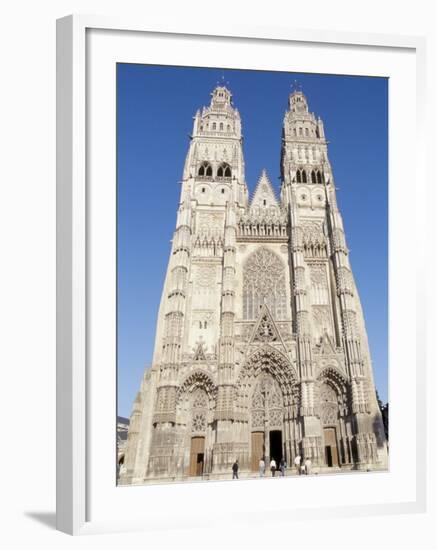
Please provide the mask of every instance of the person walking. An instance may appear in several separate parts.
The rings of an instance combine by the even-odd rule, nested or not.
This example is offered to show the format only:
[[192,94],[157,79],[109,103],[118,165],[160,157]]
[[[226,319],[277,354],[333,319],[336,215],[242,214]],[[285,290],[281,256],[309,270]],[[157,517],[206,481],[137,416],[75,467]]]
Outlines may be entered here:
[[286,464],[285,460],[282,456],[280,463],[280,468],[282,478],[283,477],[285,476]]
[[239,467],[238,460],[236,460],[232,466],[232,470],[233,474],[232,479],[239,479],[238,474]]
[[277,468],[275,459],[273,457],[270,462],[270,468],[272,477],[275,477],[276,468]]
[[305,463],[305,474],[308,475],[311,473],[311,462],[310,458],[306,458]]
[[263,458],[262,456],[259,462],[259,475],[260,477],[264,477],[265,475],[265,470],[266,466]]
[[296,468],[298,476],[299,475],[301,475],[301,459],[302,461],[300,454],[297,454],[294,460],[294,464]]

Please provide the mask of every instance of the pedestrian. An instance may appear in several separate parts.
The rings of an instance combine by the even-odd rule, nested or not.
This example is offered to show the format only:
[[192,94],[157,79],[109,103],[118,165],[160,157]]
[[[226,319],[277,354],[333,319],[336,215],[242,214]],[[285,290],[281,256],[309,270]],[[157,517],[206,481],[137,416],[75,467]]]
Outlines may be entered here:
[[270,468],[272,477],[275,477],[276,468],[277,468],[275,459],[273,458],[272,457],[270,464]]
[[232,479],[239,479],[238,477],[238,473],[239,467],[238,460],[236,460],[232,466],[232,469],[233,475]]
[[281,458],[280,465],[281,476],[283,477],[285,476],[286,464],[286,463],[284,458]]
[[311,473],[311,462],[310,458],[306,458],[305,463],[305,474],[308,475]]
[[299,475],[301,475],[301,458],[300,454],[297,454],[294,460],[294,464],[296,468],[298,476]]
[[265,462],[262,456],[259,462],[259,475],[260,477],[264,477],[265,473],[265,469],[266,467]]

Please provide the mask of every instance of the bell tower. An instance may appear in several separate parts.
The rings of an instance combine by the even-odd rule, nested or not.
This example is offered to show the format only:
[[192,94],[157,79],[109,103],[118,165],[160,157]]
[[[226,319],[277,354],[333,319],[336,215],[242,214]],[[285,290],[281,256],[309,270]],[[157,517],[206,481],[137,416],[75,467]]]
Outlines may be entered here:
[[282,137],[282,157],[281,162],[282,178],[285,183],[323,184],[332,181],[332,173],[327,152],[327,142],[325,138],[323,122],[308,110],[307,100],[302,91],[295,91],[289,96],[288,109],[284,118]]
[[231,93],[226,86],[217,86],[211,94],[211,101],[209,106],[197,111],[194,119],[190,145],[185,164],[183,178],[185,193],[200,206],[223,206],[228,202],[236,203],[242,207],[247,204],[248,192],[245,180],[245,170],[242,146],[242,129],[240,115],[237,109],[233,105]]
[[288,109],[284,118],[282,135],[281,166],[282,179],[281,196],[284,207],[288,209],[290,221],[290,262],[293,293],[292,304],[301,382],[300,414],[302,421],[303,455],[312,457],[314,463],[322,463],[331,428],[325,426],[318,391],[323,391],[323,365],[327,360],[320,355],[330,355],[339,365],[343,364],[346,376],[350,381],[350,394],[344,405],[344,415],[352,419],[345,427],[345,437],[340,446],[356,465],[377,462],[378,448],[383,455],[386,446],[382,443],[382,421],[375,395],[370,355],[362,310],[350,263],[341,214],[337,206],[335,185],[328,154],[323,122],[309,111],[307,99],[302,91],[296,90],[289,96]]

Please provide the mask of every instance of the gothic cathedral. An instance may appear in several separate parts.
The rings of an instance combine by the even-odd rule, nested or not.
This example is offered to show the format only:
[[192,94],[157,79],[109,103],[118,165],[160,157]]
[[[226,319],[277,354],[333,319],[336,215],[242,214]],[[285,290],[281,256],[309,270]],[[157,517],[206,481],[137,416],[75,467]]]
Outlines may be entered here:
[[351,269],[341,215],[336,204],[336,193],[322,120],[309,111],[305,94],[296,90],[290,96],[282,131],[280,199],[277,198],[266,171],[262,172],[251,200],[245,179],[241,119],[227,87],[215,87],[210,105],[197,112],[184,169],[176,227],[158,315],[153,365],[147,369],[133,406],[121,484],[140,484],[155,480],[210,479],[229,478],[233,462],[238,458],[241,478],[256,473],[261,456],[267,462],[284,458],[290,467],[296,455],[311,459],[313,471],[386,469],[388,460],[384,430],[375,392],[369,348],[361,305]]

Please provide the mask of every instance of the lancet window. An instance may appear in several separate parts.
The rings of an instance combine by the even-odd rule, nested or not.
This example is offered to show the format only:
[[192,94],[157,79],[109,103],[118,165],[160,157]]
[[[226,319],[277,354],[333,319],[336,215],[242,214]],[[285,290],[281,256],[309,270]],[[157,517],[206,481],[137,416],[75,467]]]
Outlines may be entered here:
[[203,176],[211,177],[212,175],[212,169],[211,165],[207,162],[203,162],[199,168],[198,175],[205,177]]
[[229,165],[225,163],[224,163],[220,165],[217,171],[217,176],[220,177],[230,178],[232,174],[231,169]]

